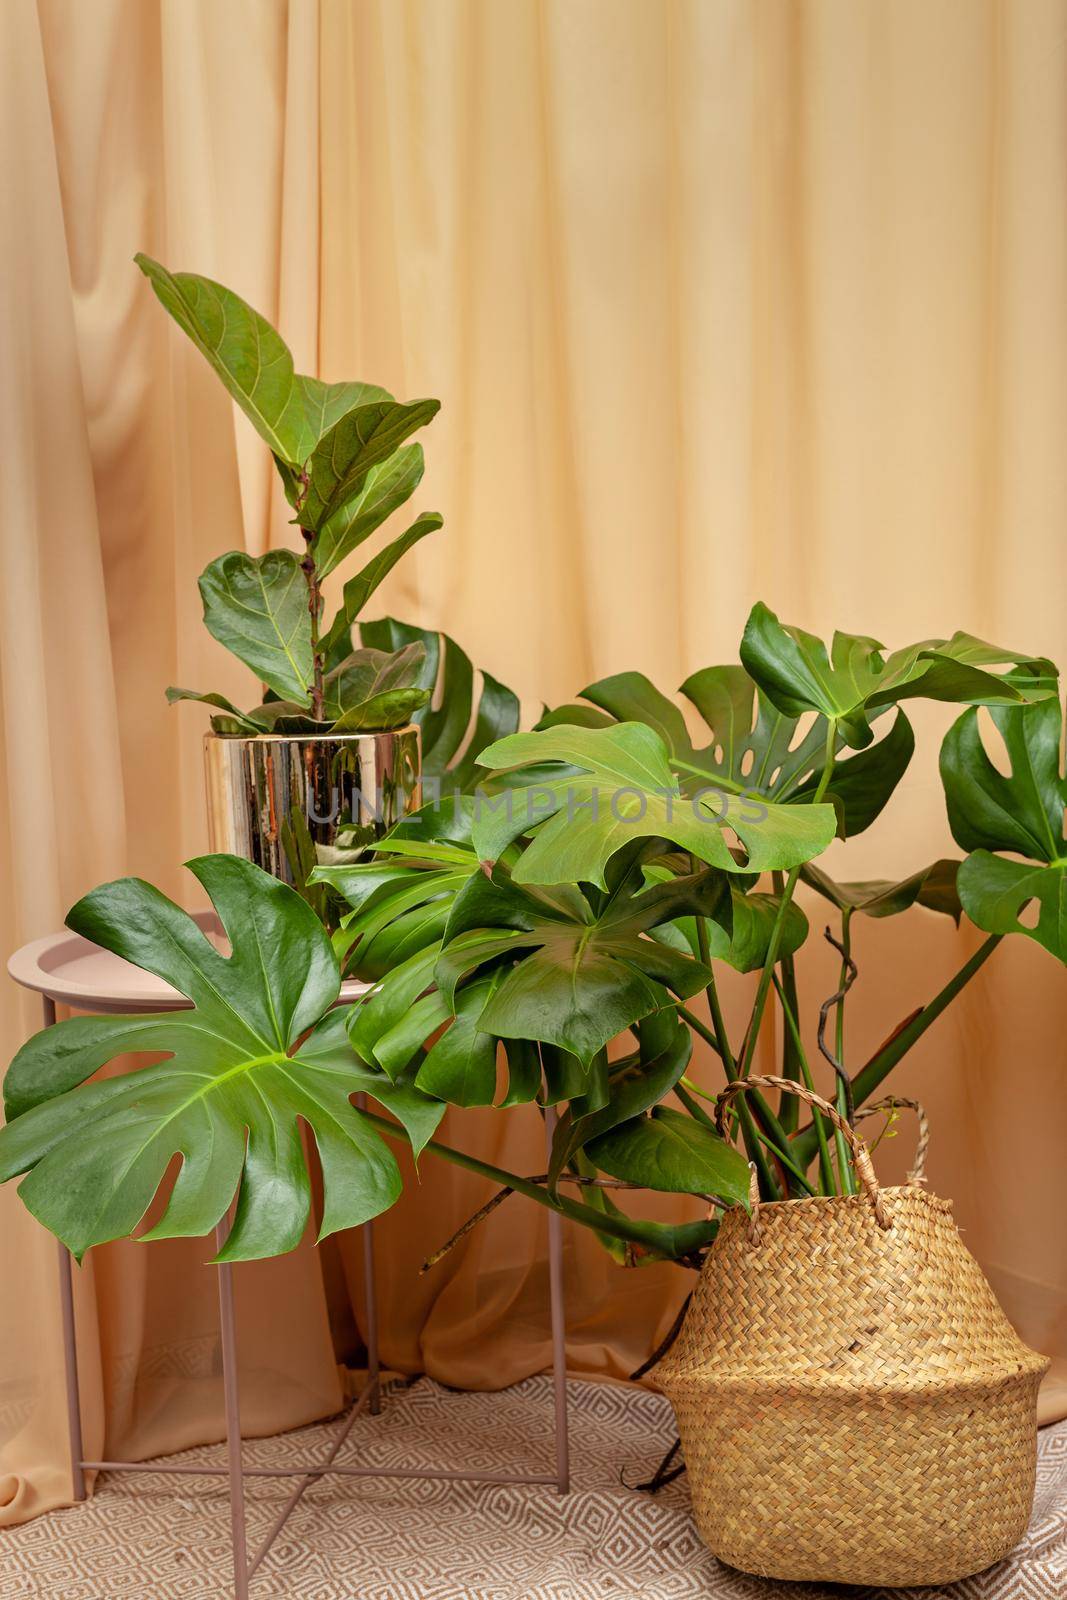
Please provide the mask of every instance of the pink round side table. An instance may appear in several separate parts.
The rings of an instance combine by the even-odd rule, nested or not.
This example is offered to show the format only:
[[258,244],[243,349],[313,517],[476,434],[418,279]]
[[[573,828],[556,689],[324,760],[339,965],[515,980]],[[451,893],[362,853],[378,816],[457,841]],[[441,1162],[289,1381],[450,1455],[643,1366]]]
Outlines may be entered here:
[[[276,1468],[246,1468],[242,1465],[232,1263],[216,1263],[226,1424],[227,1465],[219,1468],[85,1459],[82,1436],[71,1257],[65,1246],[57,1240],[73,1499],[85,1500],[85,1470],[96,1470],[227,1478],[229,1483],[235,1600],[248,1600],[250,1581],[309,1485],[328,1474],[350,1476],[556,1487],[561,1494],[569,1492],[569,1449],[566,1386],[561,1217],[548,1214],[550,1308],[553,1352],[556,1472],[552,1474],[478,1474],[453,1470],[394,1469],[336,1463],[336,1458],[359,1415],[379,1413],[381,1398],[379,1340],[372,1221],[362,1225],[364,1291],[367,1327],[368,1381],[321,1461]],[[24,945],[8,959],[8,973],[19,986],[41,994],[45,1027],[55,1024],[57,1003],[90,1013],[167,1012],[191,1008],[191,1002],[168,983],[66,929]],[[244,1480],[246,1476],[300,1478],[254,1555],[249,1552],[245,1524]],[[229,948],[213,911],[193,913],[197,925],[224,953]],[[348,979],[342,984],[338,1004],[351,1004],[367,992],[368,985]],[[556,1115],[550,1106],[545,1111],[547,1144],[550,1151]],[[226,1241],[228,1218],[215,1229],[218,1248]]]

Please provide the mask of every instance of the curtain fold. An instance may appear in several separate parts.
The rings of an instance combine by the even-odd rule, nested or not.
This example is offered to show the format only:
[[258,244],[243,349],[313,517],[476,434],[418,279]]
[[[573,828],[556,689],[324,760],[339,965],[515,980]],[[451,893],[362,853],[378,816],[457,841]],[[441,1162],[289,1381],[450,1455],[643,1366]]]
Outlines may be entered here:
[[[608,672],[640,667],[668,692],[696,667],[732,658],[753,599],[820,634],[841,626],[899,643],[960,628],[1063,659],[1067,494],[1067,241],[1062,174],[1067,135],[1067,39],[1060,0],[863,0],[784,6],[771,0],[186,0],[11,0],[4,12],[2,148],[11,225],[0,241],[0,398],[6,435],[0,646],[6,950],[51,930],[93,883],[133,871],[193,904],[181,861],[205,847],[199,710],[162,703],[168,682],[246,694],[244,676],[200,625],[196,574],[225,548],[261,551],[293,537],[262,446],[160,312],[131,260],[136,249],[228,282],[281,327],[302,368],[442,397],[418,504],[447,520],[386,582],[379,610],[447,630],[536,710]],[[1044,951],[1010,940],[893,1081],[932,1112],[931,1172],[1025,1338],[1067,1364],[1064,976]],[[484,1185],[424,1158],[401,1204],[377,1226],[384,1356],[393,1367],[476,1388],[509,1383],[549,1361],[544,1219],[514,1197],[427,1275],[420,1261],[488,1197]],[[222,1434],[214,1284],[200,1241],[99,1249],[75,1276],[89,1448],[146,1455]],[[239,1270],[244,1421],[250,1432],[286,1427],[335,1409],[362,1311],[356,1238]],[[68,1495],[55,1247],[8,1188],[0,1192],[0,1338],[0,1522],[23,1520]],[[589,1236],[567,1229],[568,1356],[576,1369],[620,1378],[647,1355],[689,1286],[681,1268],[617,1269]],[[859,970],[847,1047],[858,1062],[977,947],[975,932],[921,913],[855,929]],[[917,711],[920,754],[883,819],[827,865],[854,877],[902,875],[952,849],[935,767],[947,707]],[[544,1170],[535,1113],[449,1115],[445,1136],[516,1171]],[[809,1018],[837,980],[817,907],[802,999]],[[6,988],[7,1053],[37,1025],[36,1004]],[[878,1156],[890,1179],[907,1167],[906,1124]],[[1067,1376],[1046,1388],[1046,1414],[1067,1412]],[[748,986],[727,984],[728,1019],[739,1028]]]

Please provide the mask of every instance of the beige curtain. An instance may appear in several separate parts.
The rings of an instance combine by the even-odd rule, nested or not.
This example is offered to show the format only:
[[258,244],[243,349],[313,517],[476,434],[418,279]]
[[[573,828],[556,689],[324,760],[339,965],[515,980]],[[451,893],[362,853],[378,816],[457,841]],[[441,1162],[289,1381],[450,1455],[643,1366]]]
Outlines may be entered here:
[[[205,846],[197,709],[163,707],[168,681],[246,693],[241,674],[199,627],[195,574],[224,548],[264,549],[289,537],[262,449],[160,313],[130,259],[137,248],[230,283],[281,325],[302,366],[443,398],[420,500],[447,521],[389,582],[382,610],[449,630],[535,709],[608,672],[638,666],[669,690],[698,665],[734,658],[745,613],[755,597],[820,633],[839,625],[899,642],[960,627],[1063,659],[1067,504],[1066,20],[1062,0],[806,0],[63,0],[8,0],[0,98],[8,224],[2,235],[0,401],[5,435],[2,605],[4,932],[6,950],[59,926],[69,904],[95,882],[131,870],[188,899],[181,861]],[[1010,941],[897,1077],[934,1118],[931,1172],[1025,1337],[1067,1361],[1064,973],[1035,945]],[[548,1356],[543,1219],[513,1199],[428,1275],[421,1258],[486,1197],[482,1184],[429,1163],[377,1231],[386,1360],[461,1385],[493,1388],[542,1367]],[[88,1449],[135,1456],[221,1433],[213,1277],[194,1241],[95,1251],[76,1280]],[[239,1270],[245,1426],[268,1432],[334,1410],[359,1339],[357,1240]],[[19,1521],[68,1496],[55,1247],[8,1189],[0,1192],[0,1520]],[[680,1268],[623,1271],[572,1229],[567,1242],[569,1357],[575,1369],[619,1377],[643,1359],[687,1288]],[[918,914],[861,928],[849,1051],[859,1060],[977,946],[974,932]],[[949,712],[919,713],[920,755],[880,825],[828,863],[852,876],[897,875],[951,850],[936,774],[936,747]],[[487,1112],[449,1119],[454,1141],[520,1171],[540,1168],[536,1116]],[[804,985],[808,1016],[836,981],[814,938]],[[6,992],[8,1051],[37,1024],[35,1005]],[[889,1177],[905,1169],[909,1132],[879,1151]],[[1063,1379],[1046,1387],[1046,1415],[1067,1411]],[[746,985],[726,997],[739,1026]]]

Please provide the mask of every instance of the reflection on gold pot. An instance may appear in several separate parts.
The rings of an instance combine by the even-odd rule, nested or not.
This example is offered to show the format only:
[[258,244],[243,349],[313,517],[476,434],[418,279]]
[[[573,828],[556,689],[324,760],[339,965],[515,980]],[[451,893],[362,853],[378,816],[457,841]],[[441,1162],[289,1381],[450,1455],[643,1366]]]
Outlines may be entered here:
[[243,856],[284,882],[301,884],[312,864],[356,859],[404,815],[419,806],[420,738],[416,725],[395,730],[342,735],[263,735],[244,737],[209,734],[204,738],[210,849]]

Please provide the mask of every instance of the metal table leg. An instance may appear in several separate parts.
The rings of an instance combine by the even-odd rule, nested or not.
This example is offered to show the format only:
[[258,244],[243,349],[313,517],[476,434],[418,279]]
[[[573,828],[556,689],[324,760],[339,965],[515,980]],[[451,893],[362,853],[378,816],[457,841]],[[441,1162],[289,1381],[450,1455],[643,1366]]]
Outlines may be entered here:
[[[61,1314],[63,1337],[68,1434],[73,1499],[78,1503],[86,1498],[83,1464],[84,1453],[80,1409],[80,1394],[70,1252],[62,1243],[57,1243]],[[56,1023],[56,1004],[49,996],[42,996],[43,1025],[48,1028]]]
[[[563,1294],[563,1245],[562,1218],[558,1212],[550,1211],[548,1221],[549,1278],[551,1326],[553,1355],[553,1375],[557,1488],[562,1495],[570,1492],[569,1441],[565,1336],[565,1310]],[[557,1118],[554,1107],[545,1107],[546,1143],[550,1165],[553,1139]]]
[[[237,1358],[232,1265],[220,1262],[217,1266],[225,1408],[231,1517],[233,1571],[235,1600],[248,1600],[248,1557],[245,1518],[242,1452],[240,1425]],[[229,1221],[218,1224],[215,1242],[221,1251],[229,1232]]]

